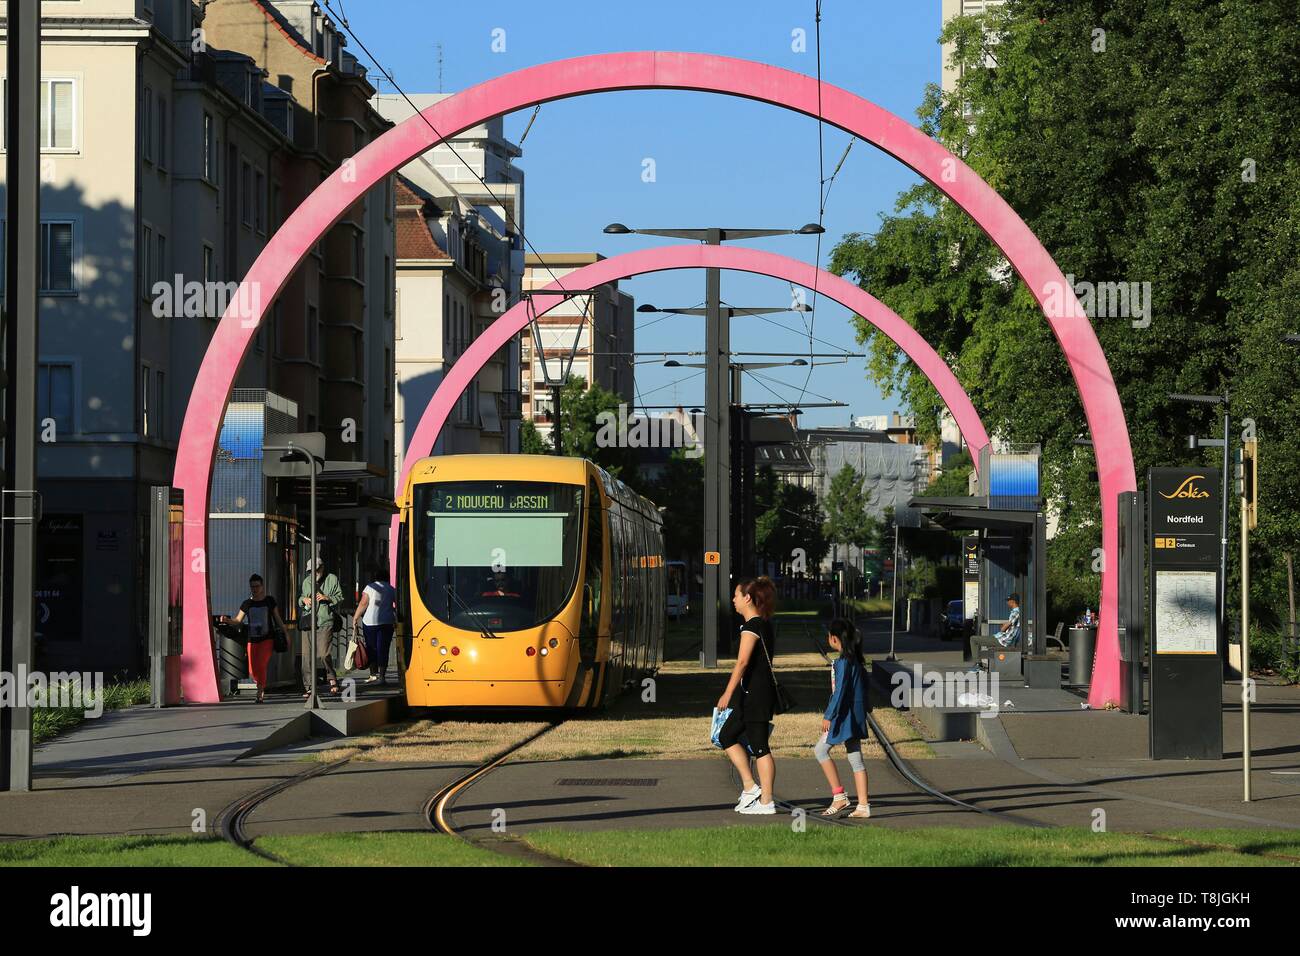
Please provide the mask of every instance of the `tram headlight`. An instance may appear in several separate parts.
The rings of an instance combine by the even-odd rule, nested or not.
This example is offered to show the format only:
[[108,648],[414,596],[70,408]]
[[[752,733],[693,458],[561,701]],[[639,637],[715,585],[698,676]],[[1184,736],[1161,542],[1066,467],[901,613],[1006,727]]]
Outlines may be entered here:
[[447,648],[444,646],[439,649],[440,654],[445,656],[448,652]]
[[547,656],[549,653],[549,648],[544,646],[540,650],[540,654],[543,656]]
[[558,640],[555,638],[551,638],[549,642],[549,647],[553,649],[558,646]]

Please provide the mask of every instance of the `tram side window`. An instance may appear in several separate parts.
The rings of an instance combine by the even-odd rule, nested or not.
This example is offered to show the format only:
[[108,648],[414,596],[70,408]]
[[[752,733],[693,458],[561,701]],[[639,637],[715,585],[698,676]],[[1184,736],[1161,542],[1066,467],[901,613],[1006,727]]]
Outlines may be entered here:
[[603,530],[603,515],[600,495],[594,481],[590,481],[586,548],[585,579],[586,592],[583,596],[583,611],[579,642],[581,658],[586,661],[594,660],[602,603]]
[[[612,595],[612,610],[611,633],[615,645],[621,653],[623,611],[624,607],[622,569],[622,553],[623,547],[622,532],[619,513],[622,508],[615,502],[609,510],[608,516],[611,535],[610,564]],[[612,648],[611,653],[616,653]]]
[[637,549],[635,535],[635,514],[625,510],[624,519],[625,548],[624,557],[624,572],[627,577],[626,589],[627,601],[627,613],[624,620],[625,657],[630,668],[635,668],[635,648],[638,610],[637,604],[638,600],[636,572],[635,566]]
[[646,648],[649,638],[649,614],[651,597],[649,591],[649,551],[646,534],[648,523],[644,515],[638,515],[637,527],[638,549],[638,587],[640,602],[638,609],[638,626],[636,664],[639,670],[644,667],[647,659]]

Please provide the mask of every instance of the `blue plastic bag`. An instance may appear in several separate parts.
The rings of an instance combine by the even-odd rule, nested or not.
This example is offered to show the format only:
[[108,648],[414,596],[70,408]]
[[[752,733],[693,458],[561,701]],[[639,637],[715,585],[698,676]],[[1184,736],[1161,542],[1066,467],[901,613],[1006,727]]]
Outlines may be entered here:
[[711,742],[714,746],[722,748],[719,737],[722,727],[732,712],[732,708],[719,709],[715,707],[713,713],[710,736]]

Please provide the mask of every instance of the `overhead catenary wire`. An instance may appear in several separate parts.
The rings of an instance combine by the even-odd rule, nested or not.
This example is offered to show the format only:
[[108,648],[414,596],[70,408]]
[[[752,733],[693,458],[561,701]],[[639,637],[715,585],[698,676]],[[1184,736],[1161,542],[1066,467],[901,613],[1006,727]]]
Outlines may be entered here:
[[[333,0],[341,9],[336,13],[329,0],[320,0],[322,6],[337,21],[379,72],[393,87],[412,110],[429,128],[437,138],[470,173],[493,201],[500,207],[506,222],[537,259],[559,289],[567,291],[565,284],[535,246],[502,200],[484,179],[416,105],[395,78],[351,26],[342,8],[341,0]],[[824,124],[821,85],[822,70],[820,42],[821,0],[815,0],[815,49],[818,86],[817,98],[819,193],[818,225],[823,225],[828,190],[824,190]],[[810,354],[818,341],[833,348],[844,348],[817,338],[814,333],[818,293],[818,276],[815,275],[807,330]],[[810,362],[796,407],[807,393],[815,363]],[[820,270],[821,231],[816,238],[815,263]],[[541,104],[537,104],[525,130],[525,137],[539,113]],[[835,170],[837,174],[848,152],[847,148]],[[662,319],[644,325],[648,328]]]
[[[722,304],[731,310],[733,315],[744,315],[753,317],[793,334],[798,334],[798,330],[786,325],[763,314],[750,311],[743,308],[730,306],[725,300]],[[811,335],[812,340],[828,347],[838,349],[846,355],[854,355],[849,350],[843,346]],[[773,353],[754,353],[758,354],[775,354]]]
[[[824,227],[825,202],[824,129],[822,97],[822,74],[820,34],[822,0],[815,0],[815,47],[817,90],[818,185],[818,227]],[[823,229],[819,229],[816,237],[814,282],[812,290],[811,311],[808,318],[809,353],[813,352],[816,313],[818,298],[818,283],[821,265],[820,253]],[[811,379],[813,368],[810,363],[800,394],[800,403]]]

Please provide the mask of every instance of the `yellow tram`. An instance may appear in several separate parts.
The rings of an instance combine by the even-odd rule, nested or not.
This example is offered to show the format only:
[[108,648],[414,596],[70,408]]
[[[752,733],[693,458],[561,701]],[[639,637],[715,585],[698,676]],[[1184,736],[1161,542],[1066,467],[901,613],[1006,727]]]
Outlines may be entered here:
[[665,579],[661,517],[653,504],[588,460],[534,455],[459,455],[422,459],[413,466],[399,500],[398,581],[407,699],[411,706],[593,709],[660,665],[664,627]]

